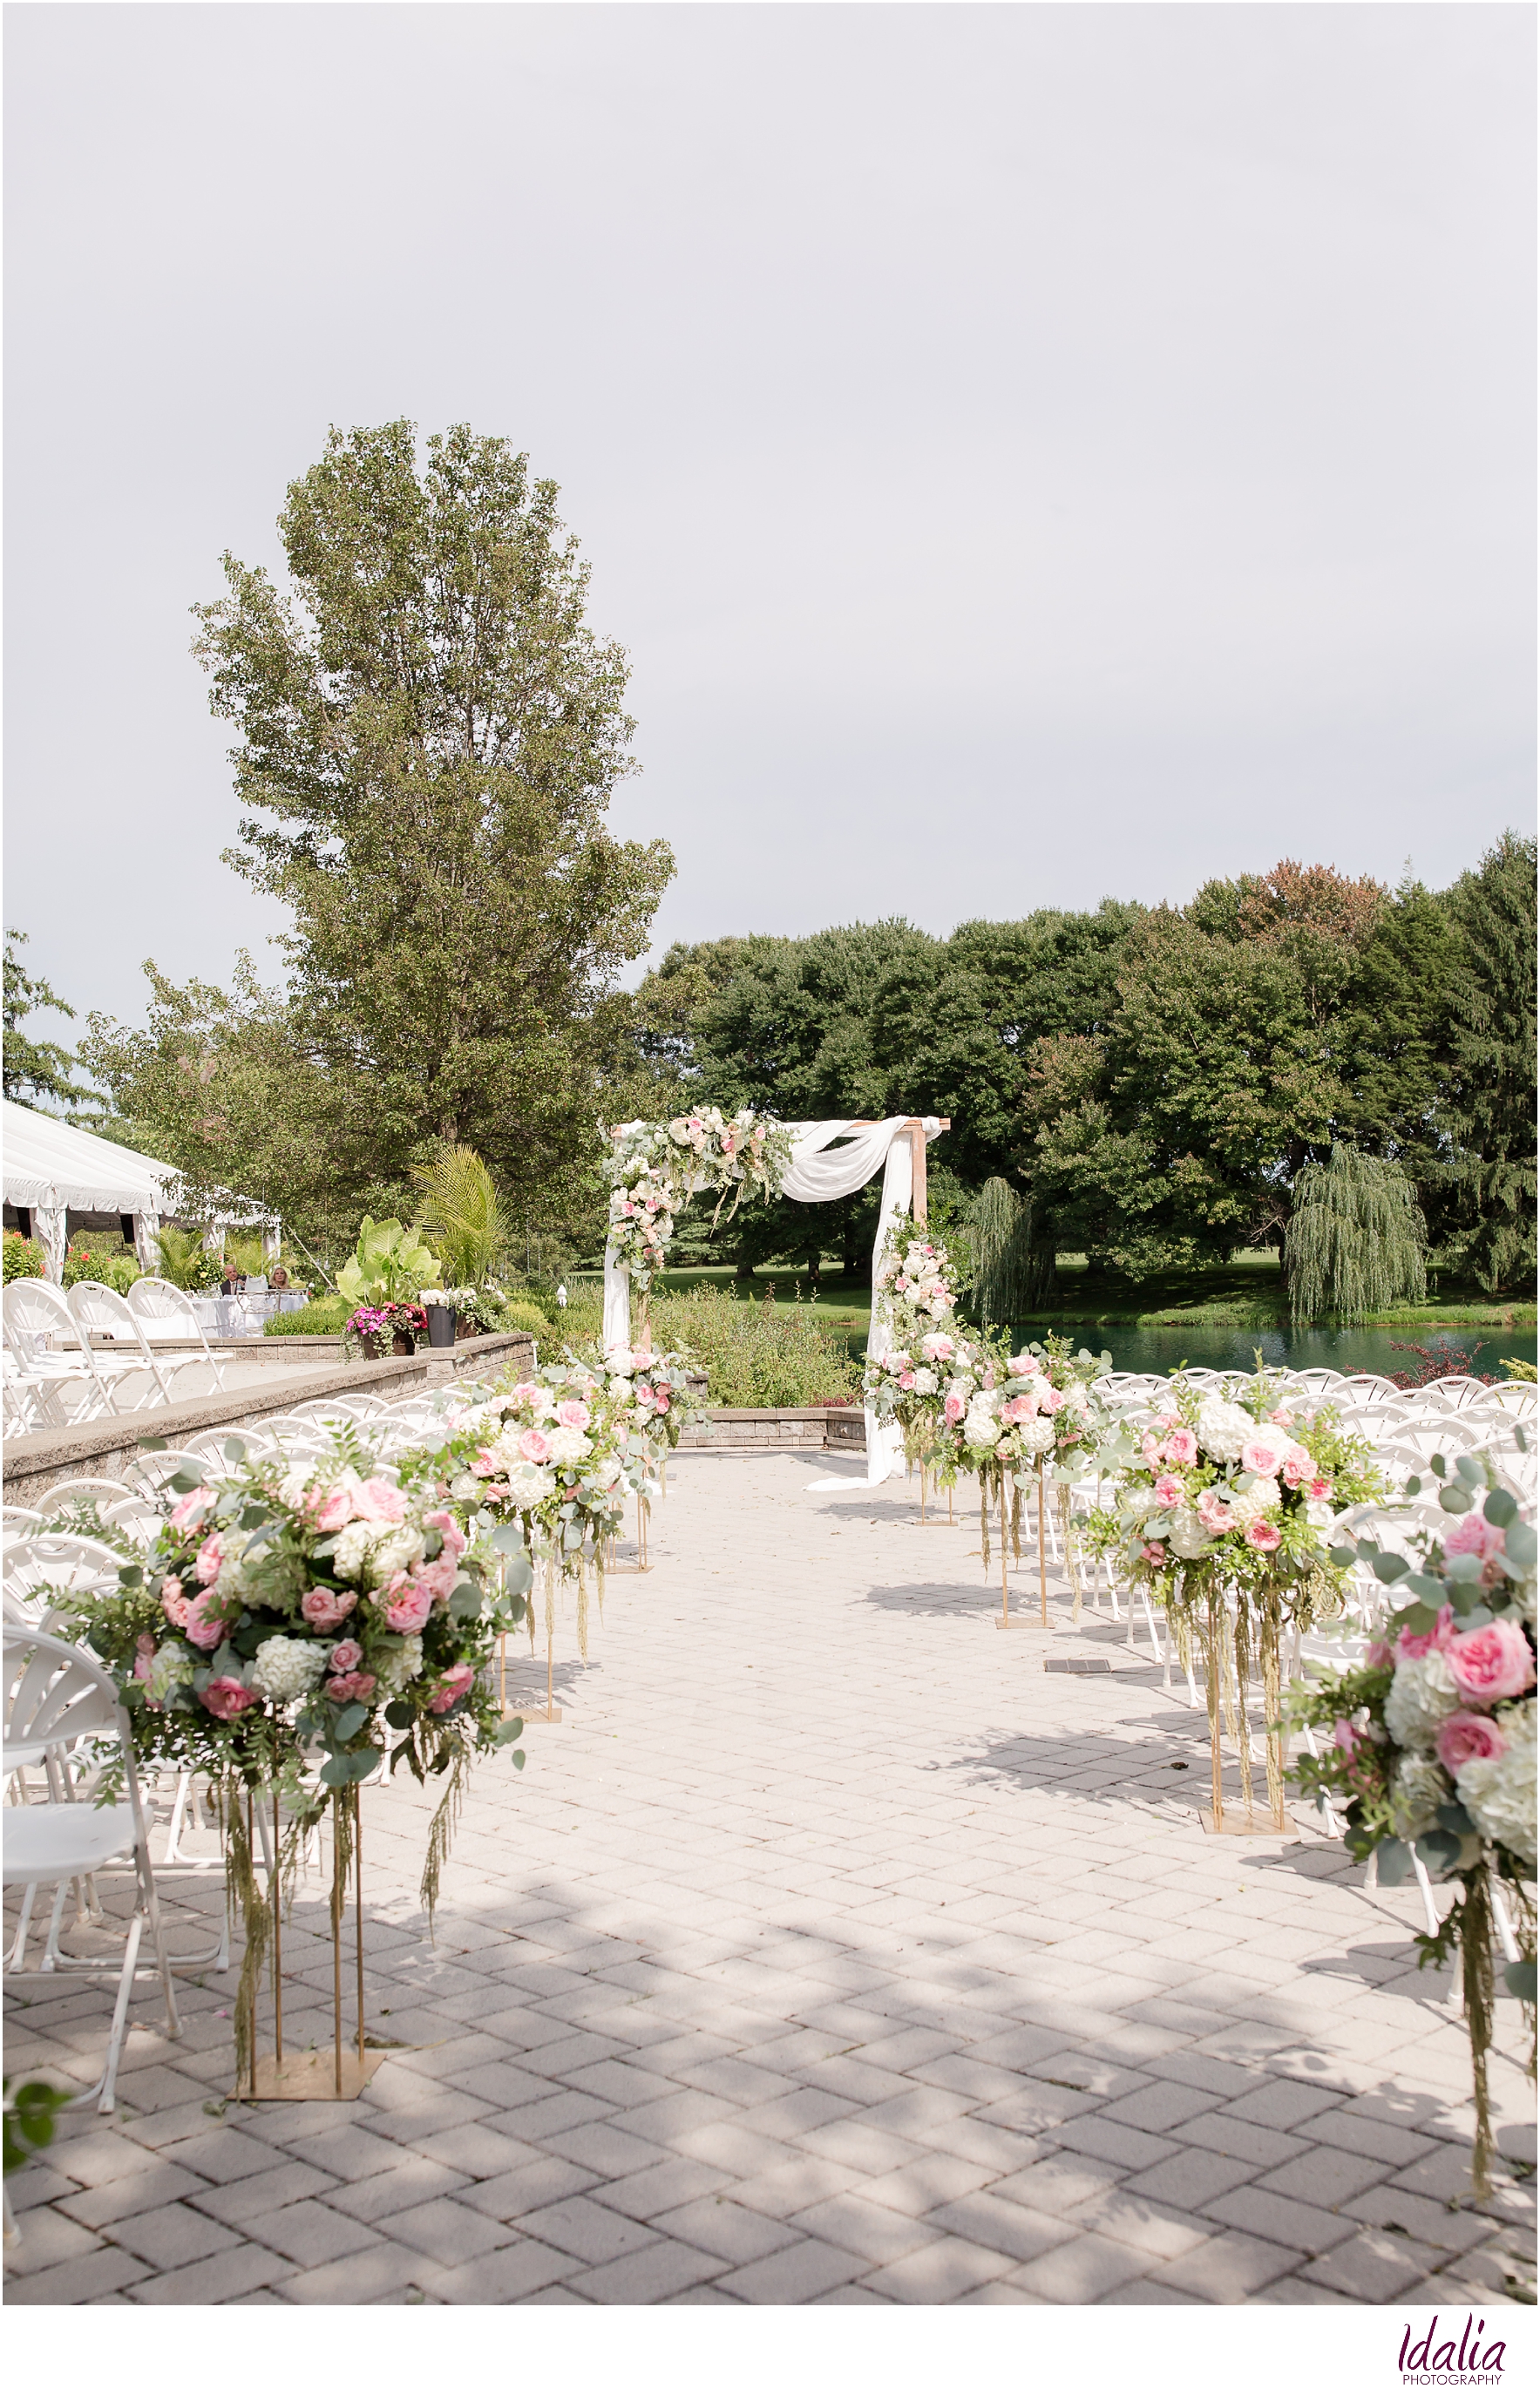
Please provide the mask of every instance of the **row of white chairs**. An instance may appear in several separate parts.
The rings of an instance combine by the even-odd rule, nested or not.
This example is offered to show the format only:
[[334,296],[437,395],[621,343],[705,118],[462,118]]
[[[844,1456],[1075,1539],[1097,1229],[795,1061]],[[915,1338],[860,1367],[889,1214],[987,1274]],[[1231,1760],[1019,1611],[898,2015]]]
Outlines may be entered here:
[[[48,1282],[25,1277],[7,1284],[0,1305],[4,1339],[6,1428],[9,1431],[67,1427],[111,1413],[133,1412],[222,1393],[229,1356],[212,1351],[187,1293],[152,1277],[135,1283],[126,1298],[102,1284],[82,1280],[66,1291]],[[190,1342],[192,1353],[171,1356],[165,1343]],[[96,1343],[111,1340],[113,1350]]]

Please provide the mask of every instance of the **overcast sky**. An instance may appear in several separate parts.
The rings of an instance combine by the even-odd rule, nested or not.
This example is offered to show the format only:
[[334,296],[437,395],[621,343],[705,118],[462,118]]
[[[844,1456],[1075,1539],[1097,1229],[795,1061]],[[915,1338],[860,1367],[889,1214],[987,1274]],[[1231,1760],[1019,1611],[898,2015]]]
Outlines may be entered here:
[[680,871],[657,919],[658,942],[906,914],[927,928],[1119,896],[1183,901],[1201,880],[1296,858],[1446,882],[1507,825],[1533,822],[1533,11],[1526,6],[12,6],[7,21],[7,921],[31,933],[30,959],[80,1007],[141,1014],[140,959],[220,982],[242,941],[274,977],[276,913],[218,862],[235,827],[226,748],[189,649],[191,602],[219,594],[220,550],[278,567],[274,516],[332,424],[467,421],[524,447],[593,562],[592,622],[630,649],[642,774],[616,801],[616,827],[673,843]]

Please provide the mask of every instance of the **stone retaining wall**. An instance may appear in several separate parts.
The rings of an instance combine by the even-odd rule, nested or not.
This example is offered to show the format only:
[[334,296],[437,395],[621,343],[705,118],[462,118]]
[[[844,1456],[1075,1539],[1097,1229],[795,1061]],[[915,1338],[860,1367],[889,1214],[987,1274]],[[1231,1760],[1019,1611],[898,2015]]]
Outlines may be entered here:
[[865,1429],[862,1412],[855,1409],[816,1408],[810,1409],[710,1409],[709,1420],[683,1432],[679,1450],[707,1449],[718,1452],[753,1452],[805,1449],[820,1451],[830,1449],[865,1452]]

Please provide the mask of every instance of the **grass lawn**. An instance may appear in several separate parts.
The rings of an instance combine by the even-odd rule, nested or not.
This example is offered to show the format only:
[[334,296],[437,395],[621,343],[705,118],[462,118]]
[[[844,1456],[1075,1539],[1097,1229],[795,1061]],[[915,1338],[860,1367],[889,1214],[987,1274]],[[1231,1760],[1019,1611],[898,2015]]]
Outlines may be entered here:
[[[1153,1276],[1136,1283],[1119,1274],[1090,1270],[1082,1255],[1060,1258],[1055,1292],[1046,1308],[1016,1328],[1037,1330],[1070,1321],[1082,1328],[1104,1325],[1286,1329],[1290,1321],[1278,1257],[1270,1251],[1240,1251],[1227,1265]],[[1373,1317],[1365,1327],[1408,1330],[1445,1327],[1533,1329],[1536,1322],[1535,1303],[1512,1300],[1494,1302],[1474,1287],[1462,1286],[1446,1277],[1436,1298],[1423,1306],[1401,1308]],[[660,1285],[680,1291],[699,1284],[731,1285],[762,1300],[772,1291],[776,1306],[794,1304],[806,1291],[803,1266],[761,1266],[748,1285],[736,1281],[730,1266],[680,1268],[658,1276]],[[837,1260],[829,1260],[814,1305],[828,1330],[864,1339],[870,1317],[870,1277],[860,1275],[845,1278]],[[602,1276],[586,1274],[573,1278],[599,1286]]]

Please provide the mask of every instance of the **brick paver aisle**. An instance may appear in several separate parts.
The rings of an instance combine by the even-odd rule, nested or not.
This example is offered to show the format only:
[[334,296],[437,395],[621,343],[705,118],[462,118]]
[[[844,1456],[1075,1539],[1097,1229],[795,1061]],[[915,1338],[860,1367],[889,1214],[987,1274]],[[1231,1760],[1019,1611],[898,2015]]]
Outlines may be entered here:
[[[436,1947],[414,1907],[426,1811],[415,1789],[366,1790],[373,2031],[404,2042],[357,2105],[228,2106],[231,1978],[188,1988],[185,2044],[133,2031],[116,2122],[70,2115],[52,2151],[13,2181],[24,2222],[8,2298],[39,2302],[1378,2302],[1502,2303],[1524,2277],[1526,2182],[1507,2173],[1481,2212],[1465,2203],[1467,2053],[1445,1983],[1415,1970],[1406,1892],[1367,1893],[1335,1845],[1217,1842],[1201,1833],[1203,1721],[1109,1624],[997,1634],[969,1529],[918,1528],[910,1492],[807,1494],[808,1458],[684,1457],[655,1523],[653,1574],[614,1581],[583,1670],[569,1616],[559,1637],[562,1727],[531,1727],[522,1779],[499,1759],[480,1769],[446,1877]],[[7,2066],[96,2070],[108,2005],[94,1990],[10,2011]],[[329,1964],[313,1886],[286,1939],[315,1995],[290,1990],[290,2036],[324,2040]],[[1507,2150],[1528,2155],[1516,2006],[1503,2006],[1496,2083]],[[1109,1656],[1103,1678],[1045,1674],[1045,1649]]]

